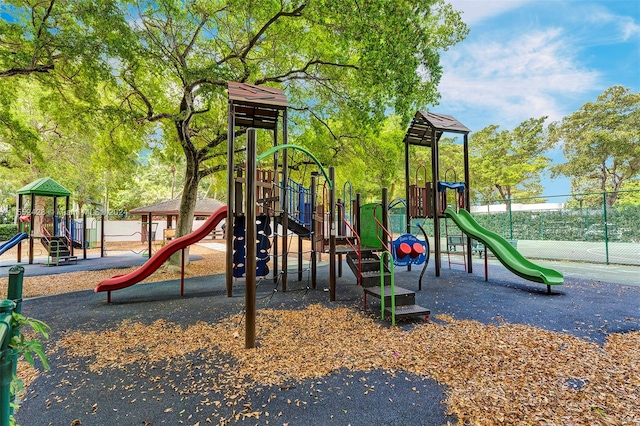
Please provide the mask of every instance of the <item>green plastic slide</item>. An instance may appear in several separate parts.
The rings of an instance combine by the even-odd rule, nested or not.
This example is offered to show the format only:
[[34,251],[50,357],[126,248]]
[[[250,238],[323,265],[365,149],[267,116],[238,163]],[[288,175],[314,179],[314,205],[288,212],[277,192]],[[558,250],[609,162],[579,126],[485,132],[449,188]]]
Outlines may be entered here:
[[500,262],[508,269],[515,274],[525,279],[548,285],[561,285],[565,282],[562,273],[552,269],[542,267],[533,263],[525,258],[506,240],[499,235],[480,226],[466,210],[460,210],[457,214],[452,208],[447,208],[444,212],[445,216],[452,219],[461,230],[470,237],[479,241],[489,248]]

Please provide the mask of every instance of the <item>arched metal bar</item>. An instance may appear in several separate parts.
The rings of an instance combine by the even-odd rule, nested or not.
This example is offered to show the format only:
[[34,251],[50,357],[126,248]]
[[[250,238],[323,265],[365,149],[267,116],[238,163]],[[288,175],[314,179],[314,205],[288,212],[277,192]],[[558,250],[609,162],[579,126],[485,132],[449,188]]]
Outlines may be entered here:
[[310,151],[303,147],[291,144],[284,144],[277,146],[273,147],[261,154],[257,157],[257,161],[259,162],[277,152],[281,150],[288,149],[292,149],[301,151],[308,155],[319,167],[321,172],[329,184],[331,190],[333,187],[333,183],[329,177],[328,173],[320,162]]

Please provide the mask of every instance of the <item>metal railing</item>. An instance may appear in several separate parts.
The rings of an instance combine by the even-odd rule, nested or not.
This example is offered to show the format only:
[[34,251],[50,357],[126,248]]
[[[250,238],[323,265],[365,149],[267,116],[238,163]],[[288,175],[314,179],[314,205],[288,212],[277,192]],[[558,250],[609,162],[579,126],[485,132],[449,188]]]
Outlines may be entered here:
[[13,312],[20,313],[22,300],[22,288],[24,268],[20,266],[15,266],[9,269],[9,281],[7,295],[7,299],[0,301],[0,414],[0,426],[8,426],[13,412],[12,403],[15,397],[12,393],[11,384],[16,371],[18,354],[17,350],[10,347],[11,341],[18,331],[13,328],[12,321]]

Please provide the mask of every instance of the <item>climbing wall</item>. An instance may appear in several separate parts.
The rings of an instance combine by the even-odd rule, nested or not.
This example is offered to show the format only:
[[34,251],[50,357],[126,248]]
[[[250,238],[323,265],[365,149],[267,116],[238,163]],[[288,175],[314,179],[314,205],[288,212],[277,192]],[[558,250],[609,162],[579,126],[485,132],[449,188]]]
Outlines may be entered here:
[[[266,276],[269,272],[268,262],[270,261],[270,254],[271,242],[270,237],[272,232],[270,224],[269,217],[265,215],[259,215],[256,219],[256,276]],[[234,223],[233,260],[233,277],[238,278],[243,277],[246,272],[246,220],[245,216],[236,216]]]

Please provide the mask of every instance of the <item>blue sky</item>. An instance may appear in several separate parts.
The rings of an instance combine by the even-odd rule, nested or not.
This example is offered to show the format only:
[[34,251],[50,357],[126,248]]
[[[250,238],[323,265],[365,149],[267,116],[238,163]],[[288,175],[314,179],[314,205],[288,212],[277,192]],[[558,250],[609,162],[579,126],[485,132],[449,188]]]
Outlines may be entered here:
[[[474,132],[492,124],[499,125],[501,129],[511,130],[526,119],[548,116],[547,124],[559,120],[577,110],[585,103],[593,101],[610,86],[621,85],[629,88],[634,92],[640,92],[640,0],[449,0],[455,9],[462,11],[462,17],[471,30],[467,39],[440,55],[444,73],[439,89],[441,94],[440,104],[432,108],[433,111],[453,115]],[[568,179],[552,180],[544,176],[545,196],[571,193]],[[560,148],[548,153],[555,162],[564,162]],[[549,203],[563,200],[550,198]]]

